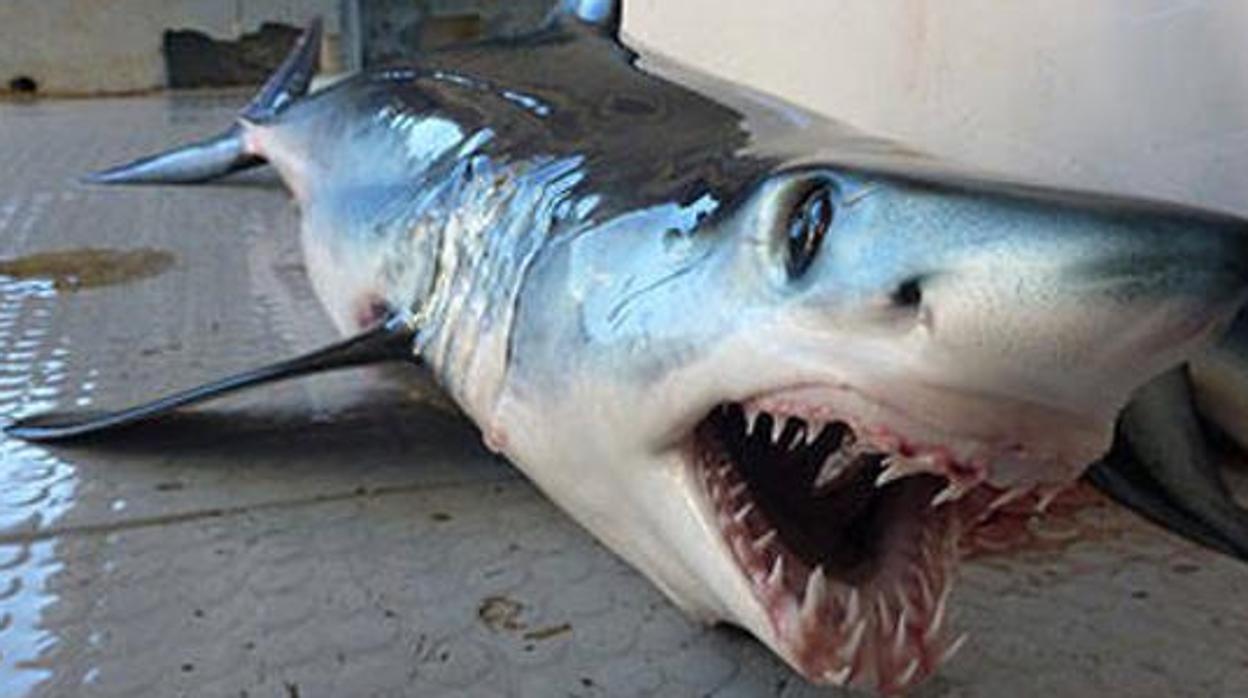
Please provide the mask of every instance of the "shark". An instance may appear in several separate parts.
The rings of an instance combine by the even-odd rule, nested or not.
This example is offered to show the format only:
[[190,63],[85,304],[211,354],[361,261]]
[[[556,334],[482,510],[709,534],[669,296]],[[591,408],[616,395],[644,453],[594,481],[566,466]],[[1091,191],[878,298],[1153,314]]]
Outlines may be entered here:
[[[949,618],[961,538],[1010,502],[1043,505],[1093,467],[1104,489],[1184,535],[1235,554],[1247,540],[1225,487],[1210,485],[1218,467],[1204,423],[1245,438],[1233,390],[1207,389],[1242,368],[1229,330],[1248,293],[1248,222],[1232,215],[1174,204],[1027,182],[945,162],[773,97],[632,49],[619,35],[623,8],[613,0],[562,0],[540,32],[446,48],[310,90],[321,29],[316,22],[234,123],[217,136],[89,175],[99,184],[190,184],[263,165],[274,167],[301,210],[301,244],[312,286],[344,340],[314,352],[113,413],[36,415],[8,426],[10,435],[43,442],[94,436],[247,387],[322,371],[393,361],[421,367],[478,427],[486,446],[510,460],[552,500],[696,620],[742,627],[809,681],[896,695],[918,685],[964,644]],[[1189,479],[1209,487],[1181,492]]]

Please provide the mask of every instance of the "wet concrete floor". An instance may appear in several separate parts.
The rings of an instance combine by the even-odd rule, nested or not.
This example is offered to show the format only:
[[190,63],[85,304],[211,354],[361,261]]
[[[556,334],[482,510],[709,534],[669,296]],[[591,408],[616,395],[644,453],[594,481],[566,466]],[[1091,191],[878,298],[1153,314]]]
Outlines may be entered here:
[[[0,440],[0,696],[417,696],[818,695],[744,635],[695,626],[480,444],[474,427],[422,396],[429,392],[411,372],[393,368],[329,376],[233,398],[108,442],[53,449]],[[333,335],[307,284],[295,241],[296,213],[271,174],[261,172],[198,188],[93,188],[74,182],[83,171],[220,129],[241,100],[217,96],[0,104],[0,369],[0,420],[48,409],[103,409],[185,386],[324,343]],[[1248,568],[1178,542],[1089,495],[1066,500],[1046,523],[1021,516],[980,539],[955,596],[955,620],[973,640],[919,696],[1248,696]]]

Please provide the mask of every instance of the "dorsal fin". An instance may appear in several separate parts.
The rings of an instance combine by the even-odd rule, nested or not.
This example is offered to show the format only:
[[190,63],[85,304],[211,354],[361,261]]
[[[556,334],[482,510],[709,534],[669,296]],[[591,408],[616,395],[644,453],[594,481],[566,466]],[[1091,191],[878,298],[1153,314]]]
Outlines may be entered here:
[[618,39],[622,21],[622,10],[623,0],[562,0],[562,11],[565,16],[571,16],[583,23],[594,26],[612,39]]
[[[243,127],[237,122],[224,132],[208,139],[87,175],[84,181],[97,184],[177,184],[203,182],[263,164],[265,160],[249,149],[243,138]],[[273,118],[292,102],[304,96],[308,91],[317,66],[322,34],[322,23],[319,17],[312,21],[279,68],[268,80],[255,97],[240,114],[240,119],[252,122],[263,122]]]

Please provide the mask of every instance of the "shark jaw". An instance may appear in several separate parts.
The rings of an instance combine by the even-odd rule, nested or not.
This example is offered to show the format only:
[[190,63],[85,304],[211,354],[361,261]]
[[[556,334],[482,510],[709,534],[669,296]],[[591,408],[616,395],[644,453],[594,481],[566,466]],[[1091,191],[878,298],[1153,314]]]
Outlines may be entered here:
[[[935,428],[844,388],[800,387],[740,402],[719,404],[694,430],[683,451],[701,508],[762,612],[742,616],[748,628],[811,682],[850,685],[890,694],[907,690],[925,679],[963,646],[967,636],[952,633],[948,610],[961,534],[985,521],[997,507],[1031,496],[1042,507],[1076,478],[1088,461],[1083,453],[1104,449],[1103,436],[1083,432],[1062,414],[1047,414],[1048,427],[1067,426],[1066,453],[1036,452],[1017,440],[959,436]],[[1039,409],[1017,409],[1004,420],[1024,425],[1037,417]]]

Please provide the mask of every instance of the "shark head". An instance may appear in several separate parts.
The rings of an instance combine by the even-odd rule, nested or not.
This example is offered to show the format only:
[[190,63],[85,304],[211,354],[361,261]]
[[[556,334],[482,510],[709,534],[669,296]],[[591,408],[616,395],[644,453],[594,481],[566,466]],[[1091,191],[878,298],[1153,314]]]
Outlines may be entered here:
[[709,216],[695,204],[637,211],[552,247],[535,263],[519,299],[506,382],[496,418],[502,449],[555,500],[696,617],[745,627],[812,681],[902,690],[928,675],[957,646],[946,621],[959,537],[997,506],[1028,495],[1039,500],[1069,485],[1110,446],[1115,417],[1136,389],[1196,351],[1243,299],[1248,275],[1244,222],[1203,213],[1029,187],[935,183],[814,165],[772,174]]

